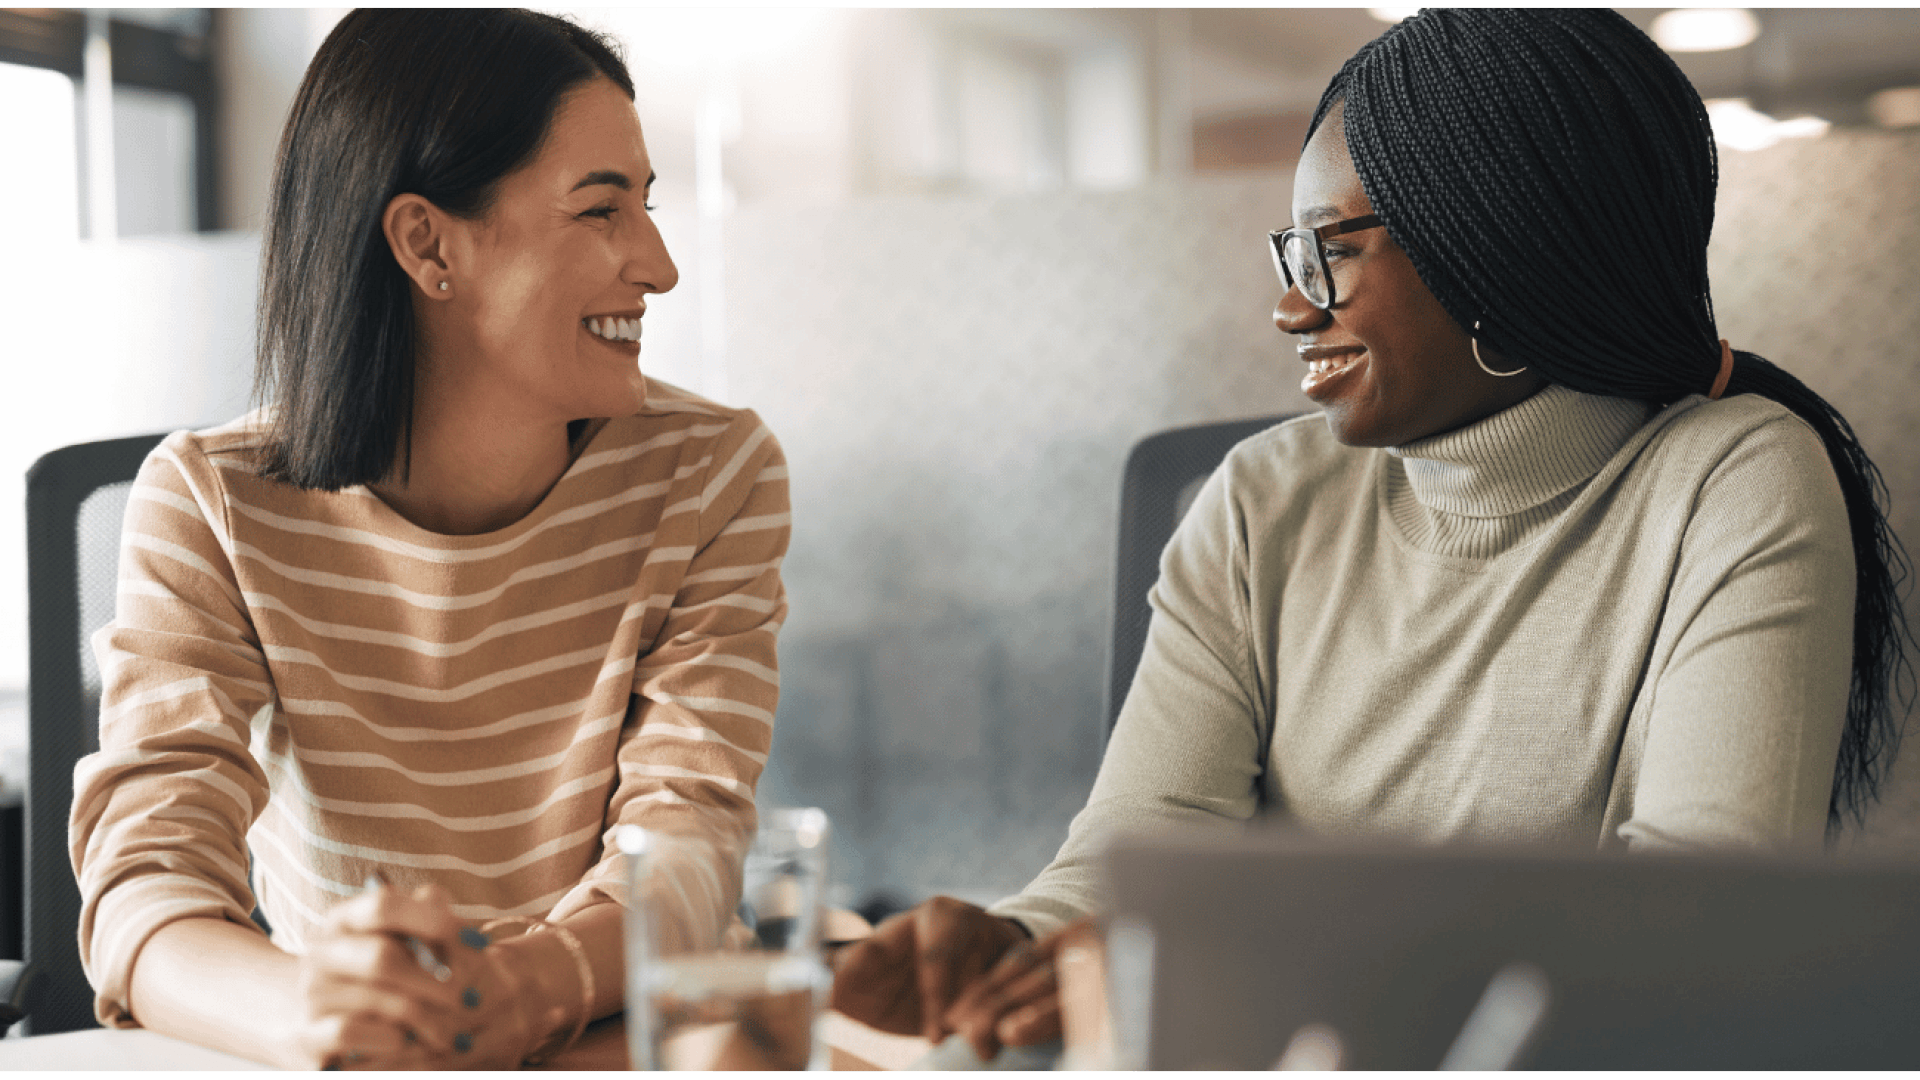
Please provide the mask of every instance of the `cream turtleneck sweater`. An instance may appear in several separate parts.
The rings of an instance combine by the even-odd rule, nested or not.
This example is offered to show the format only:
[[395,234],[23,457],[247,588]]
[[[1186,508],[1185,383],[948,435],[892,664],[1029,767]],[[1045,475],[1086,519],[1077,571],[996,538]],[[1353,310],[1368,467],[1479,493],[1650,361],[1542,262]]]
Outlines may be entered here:
[[1758,397],[1688,398],[1655,413],[1642,403],[1552,388],[1475,425],[1385,452],[1339,445],[1318,415],[1293,420],[1243,442],[1207,483],[1164,554],[1147,645],[1091,795],[1055,861],[1024,891],[992,908],[1041,934],[1100,906],[1097,853],[1113,832],[1279,814],[1324,834],[1557,842],[1632,848],[1699,844],[1774,847],[1816,842],[1822,833],[1848,693],[1855,572],[1841,492],[1818,436],[1782,406]]

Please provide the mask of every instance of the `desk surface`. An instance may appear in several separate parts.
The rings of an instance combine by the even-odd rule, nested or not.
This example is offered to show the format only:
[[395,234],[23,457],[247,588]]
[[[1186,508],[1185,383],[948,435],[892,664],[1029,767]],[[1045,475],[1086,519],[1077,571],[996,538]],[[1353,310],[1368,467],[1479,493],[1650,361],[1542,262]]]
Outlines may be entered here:
[[[138,1070],[259,1071],[263,1065],[142,1029],[94,1029],[22,1039],[0,1039],[0,1072],[39,1070]],[[821,1030],[832,1052],[832,1067],[837,1070],[902,1069],[919,1059],[929,1049],[925,1040],[882,1033],[835,1012],[827,1013]],[[624,1023],[616,1016],[593,1025],[574,1048],[549,1064],[549,1069],[590,1071],[623,1070],[629,1068]]]
[[121,1070],[154,1069],[205,1071],[256,1071],[262,1068],[259,1064],[142,1029],[95,1029],[27,1038],[0,1039],[0,1071],[61,1070]]

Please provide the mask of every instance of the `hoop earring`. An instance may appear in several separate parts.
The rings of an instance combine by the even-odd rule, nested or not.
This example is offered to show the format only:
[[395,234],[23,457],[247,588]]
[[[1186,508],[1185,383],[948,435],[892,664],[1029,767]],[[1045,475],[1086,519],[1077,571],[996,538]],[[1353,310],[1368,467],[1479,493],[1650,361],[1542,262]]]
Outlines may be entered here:
[[1516,376],[1528,370],[1527,365],[1511,371],[1496,371],[1488,367],[1480,355],[1478,344],[1477,335],[1480,329],[1480,321],[1476,320],[1474,326],[1475,336],[1470,337],[1474,359],[1481,369],[1489,375],[1502,378]]

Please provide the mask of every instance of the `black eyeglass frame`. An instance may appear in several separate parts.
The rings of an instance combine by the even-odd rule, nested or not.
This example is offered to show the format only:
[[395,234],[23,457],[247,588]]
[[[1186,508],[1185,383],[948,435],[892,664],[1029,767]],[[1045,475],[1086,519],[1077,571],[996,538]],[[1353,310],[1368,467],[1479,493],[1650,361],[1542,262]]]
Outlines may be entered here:
[[1327,299],[1325,303],[1319,303],[1302,288],[1302,295],[1319,310],[1329,310],[1337,300],[1334,283],[1322,244],[1324,238],[1381,227],[1384,223],[1373,213],[1313,228],[1297,227],[1271,231],[1269,235],[1271,254],[1277,273],[1287,288],[1293,288],[1296,284],[1286,262],[1285,245],[1289,236],[1299,236],[1304,240],[1310,238],[1322,279],[1326,284]]

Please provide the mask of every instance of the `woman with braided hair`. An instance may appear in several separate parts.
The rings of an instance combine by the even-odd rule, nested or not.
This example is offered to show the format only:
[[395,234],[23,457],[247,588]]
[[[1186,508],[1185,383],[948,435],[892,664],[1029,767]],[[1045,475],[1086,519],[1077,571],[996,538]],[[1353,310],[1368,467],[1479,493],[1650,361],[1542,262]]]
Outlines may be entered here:
[[1345,63],[1323,95],[1295,178],[1292,227],[1271,234],[1284,293],[1274,315],[1307,367],[1302,390],[1324,409],[1243,442],[1208,482],[1164,554],[1149,640],[1090,799],[1056,859],[1025,891],[986,912],[941,898],[902,918],[845,958],[835,996],[843,1009],[938,1036],[958,1030],[983,1054],[1058,1032],[1047,947],[1007,950],[1101,909],[1094,857],[1114,831],[1277,814],[1325,834],[1554,842],[1602,848],[1814,847],[1873,801],[1899,736],[1907,634],[1896,586],[1907,566],[1880,507],[1880,477],[1841,416],[1789,373],[1720,339],[1707,282],[1718,163],[1703,103],[1676,65],[1627,19],[1607,10],[1430,10],[1396,25]]

